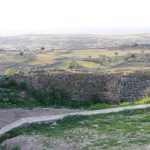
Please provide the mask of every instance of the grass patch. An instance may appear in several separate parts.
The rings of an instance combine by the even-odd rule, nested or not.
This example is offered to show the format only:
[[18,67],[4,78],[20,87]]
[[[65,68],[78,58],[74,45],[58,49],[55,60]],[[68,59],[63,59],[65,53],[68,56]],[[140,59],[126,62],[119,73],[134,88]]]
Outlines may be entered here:
[[38,135],[54,139],[59,138],[66,140],[69,138],[70,141],[74,141],[75,142],[77,146],[82,143],[88,140],[88,144],[84,145],[83,149],[97,148],[102,149],[104,148],[109,149],[116,147],[120,147],[126,145],[129,147],[131,147],[135,145],[138,146],[142,145],[142,146],[146,145],[150,143],[150,135],[149,131],[150,123],[150,116],[149,118],[150,109],[148,108],[149,109],[130,110],[117,113],[99,115],[91,116],[70,116],[66,117],[62,120],[56,122],[58,123],[54,124],[34,124],[27,126],[18,128],[11,131],[6,134],[2,137],[0,137],[0,141],[3,141],[10,138],[15,137],[19,135]]
[[[26,133],[30,135],[36,134],[37,130],[38,132],[38,134],[43,135],[41,134],[45,134],[45,135],[50,137],[51,136],[59,137],[61,134],[61,137],[64,133],[63,129],[71,129],[76,127],[76,126],[80,121],[85,119],[89,117],[85,116],[82,116],[79,115],[75,116],[68,116],[63,119],[64,120],[60,120],[57,122],[58,124],[57,126],[53,126],[52,124],[51,128],[49,124],[40,123],[42,124],[33,123],[33,124],[22,127],[17,128],[8,132],[2,136],[0,138],[0,142],[1,142],[7,139],[15,137],[22,134],[26,134]],[[53,129],[55,128],[56,130]]]
[[150,98],[145,98],[140,100],[129,102],[125,102],[118,104],[109,104],[103,103],[91,104],[87,109],[91,110],[95,110],[109,108],[121,107],[125,106],[136,105],[146,104],[150,104]]
[[13,150],[22,150],[17,146],[12,149]]
[[84,67],[93,68],[97,68],[99,65],[96,63],[88,61],[78,61],[78,63]]

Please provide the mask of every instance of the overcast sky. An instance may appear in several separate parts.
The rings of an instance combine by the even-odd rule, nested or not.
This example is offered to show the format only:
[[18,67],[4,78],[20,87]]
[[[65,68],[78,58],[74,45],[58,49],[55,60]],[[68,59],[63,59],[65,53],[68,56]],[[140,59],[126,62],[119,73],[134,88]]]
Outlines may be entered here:
[[120,33],[127,32],[149,32],[150,26],[150,0],[0,0],[0,35],[26,34],[39,33],[59,33],[63,34],[70,33],[90,33],[92,34],[120,32]]

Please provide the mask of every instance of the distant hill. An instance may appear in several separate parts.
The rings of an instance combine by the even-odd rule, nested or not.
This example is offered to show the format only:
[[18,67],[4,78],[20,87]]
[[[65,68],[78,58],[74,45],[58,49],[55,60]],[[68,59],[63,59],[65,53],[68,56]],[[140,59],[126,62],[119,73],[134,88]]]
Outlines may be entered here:
[[[75,49],[97,49],[101,48],[116,49],[124,49],[137,48],[141,48],[145,49],[150,48],[150,34],[143,34],[123,35],[91,35],[87,35],[81,34],[83,35],[78,34],[72,35],[52,35],[48,34],[42,35],[36,34],[31,35],[33,34],[29,35],[12,36],[4,37],[0,37],[0,50],[14,50],[33,49],[39,49],[42,47],[44,47],[49,50],[54,49],[66,49],[70,50]],[[138,43],[138,47],[132,47],[133,43]]]

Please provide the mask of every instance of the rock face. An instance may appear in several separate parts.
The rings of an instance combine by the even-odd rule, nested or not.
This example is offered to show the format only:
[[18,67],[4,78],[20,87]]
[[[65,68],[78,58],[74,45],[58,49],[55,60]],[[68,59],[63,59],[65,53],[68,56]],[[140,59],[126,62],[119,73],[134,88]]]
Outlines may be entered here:
[[107,102],[114,103],[118,102],[131,101],[141,99],[150,96],[150,73],[146,74],[139,75],[135,74],[130,75],[114,74],[105,75],[95,74],[80,73],[60,72],[52,72],[54,73],[46,74],[47,73],[34,75],[31,77],[16,77],[14,78],[19,82],[26,82],[29,87],[32,87],[36,89],[40,89],[51,90],[60,89],[64,90],[70,95],[71,99],[78,100],[88,101],[99,102]]
[[26,136],[19,136],[11,139],[9,139],[2,143],[1,148],[0,146],[1,150],[11,150],[16,148],[17,150],[17,148],[21,150],[43,150],[43,146],[39,143],[37,141],[35,138]]

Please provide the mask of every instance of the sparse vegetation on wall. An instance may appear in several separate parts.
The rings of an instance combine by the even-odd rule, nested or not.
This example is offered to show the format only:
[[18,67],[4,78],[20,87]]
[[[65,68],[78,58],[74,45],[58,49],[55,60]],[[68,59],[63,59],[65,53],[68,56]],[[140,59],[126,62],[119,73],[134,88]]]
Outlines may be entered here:
[[[119,74],[114,74],[102,75],[98,74],[76,73],[72,73],[60,71],[61,72],[46,73],[33,75],[32,77],[26,77],[20,76],[16,77],[17,82],[24,81],[28,84],[26,85],[32,89],[34,89],[39,90],[41,95],[35,97],[45,97],[46,102],[49,103],[48,101],[53,104],[57,102],[53,102],[53,99],[57,100],[59,104],[59,98],[65,99],[63,100],[60,101],[64,104],[67,99],[71,100],[70,99],[77,101],[95,102],[112,103],[119,103],[127,101],[132,101],[145,98],[150,96],[150,84],[149,73],[144,73],[140,75],[140,73],[128,74],[129,75]],[[37,94],[33,94],[33,96],[35,95]]]

